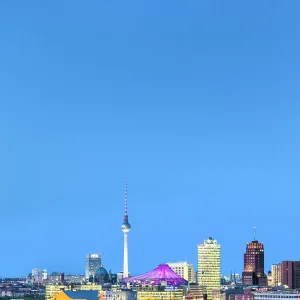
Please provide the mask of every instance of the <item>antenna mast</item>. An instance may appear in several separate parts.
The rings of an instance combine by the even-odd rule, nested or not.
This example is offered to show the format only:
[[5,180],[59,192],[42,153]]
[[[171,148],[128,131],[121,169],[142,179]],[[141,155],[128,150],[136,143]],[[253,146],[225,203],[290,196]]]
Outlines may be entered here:
[[128,202],[128,184],[126,179],[125,181],[125,213],[124,211],[125,216],[127,216]]

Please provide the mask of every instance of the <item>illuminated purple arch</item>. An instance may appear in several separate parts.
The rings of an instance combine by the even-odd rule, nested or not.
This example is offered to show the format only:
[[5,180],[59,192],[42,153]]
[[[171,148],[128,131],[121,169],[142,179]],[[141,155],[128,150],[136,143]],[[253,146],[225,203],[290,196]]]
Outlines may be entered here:
[[137,276],[127,278],[123,280],[124,283],[128,283],[128,282],[134,285],[146,285],[144,284],[151,285],[158,285],[162,282],[167,282],[168,285],[173,285],[175,286],[187,284],[187,281],[181,277],[170,268],[169,265],[165,264],[161,264],[153,270],[144,274]]

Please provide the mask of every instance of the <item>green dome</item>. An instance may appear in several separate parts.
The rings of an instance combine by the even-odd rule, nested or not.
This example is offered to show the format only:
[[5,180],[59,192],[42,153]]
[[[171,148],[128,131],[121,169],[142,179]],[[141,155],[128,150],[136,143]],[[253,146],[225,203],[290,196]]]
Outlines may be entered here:
[[101,268],[98,268],[95,274],[95,276],[96,276],[102,277],[103,275],[103,277],[107,275],[108,275],[108,274],[107,270],[103,267],[99,267]]
[[95,274],[94,278],[94,282],[100,283],[102,284],[108,282],[109,278],[109,277],[108,273],[106,269],[102,267],[101,267],[99,268],[98,268]]

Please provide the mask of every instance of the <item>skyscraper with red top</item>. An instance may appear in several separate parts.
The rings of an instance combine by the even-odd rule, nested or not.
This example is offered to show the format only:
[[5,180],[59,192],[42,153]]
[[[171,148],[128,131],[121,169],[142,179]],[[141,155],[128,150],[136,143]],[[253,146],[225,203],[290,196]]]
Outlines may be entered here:
[[244,271],[242,274],[242,281],[244,285],[258,285],[267,286],[267,278],[264,272],[264,244],[255,239],[246,245],[246,252],[244,255]]

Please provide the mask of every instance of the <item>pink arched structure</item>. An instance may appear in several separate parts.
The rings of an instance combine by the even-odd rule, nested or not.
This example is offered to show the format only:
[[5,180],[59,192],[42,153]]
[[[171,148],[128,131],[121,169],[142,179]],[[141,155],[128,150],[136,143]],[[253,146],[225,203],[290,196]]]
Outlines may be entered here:
[[170,268],[169,265],[165,264],[161,264],[153,270],[144,274],[137,276],[127,278],[122,281],[125,283],[130,283],[134,285],[158,285],[162,282],[166,282],[169,285],[173,285],[175,286],[187,284],[187,281],[181,277]]

